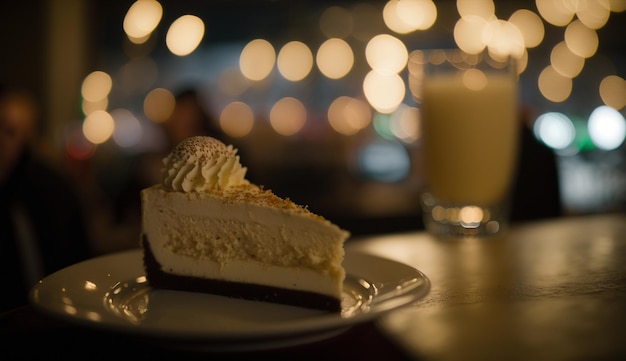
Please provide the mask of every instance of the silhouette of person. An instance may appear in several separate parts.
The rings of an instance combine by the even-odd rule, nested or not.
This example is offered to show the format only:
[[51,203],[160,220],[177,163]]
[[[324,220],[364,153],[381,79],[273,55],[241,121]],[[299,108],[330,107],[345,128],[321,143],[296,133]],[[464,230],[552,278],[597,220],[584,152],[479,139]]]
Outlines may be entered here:
[[531,130],[531,110],[526,107],[521,110],[521,122],[520,153],[518,162],[517,179],[513,187],[511,217],[511,222],[517,222],[559,217],[563,215],[560,191],[559,176],[557,160],[553,151],[536,139]]
[[16,89],[2,88],[0,92],[0,274],[2,285],[2,297],[0,297],[0,310],[4,311],[27,303],[28,293],[39,279],[65,267],[87,258],[91,255],[87,228],[83,215],[81,202],[77,194],[77,190],[60,170],[49,164],[36,154],[35,145],[39,123],[39,111],[37,102],[27,93]]

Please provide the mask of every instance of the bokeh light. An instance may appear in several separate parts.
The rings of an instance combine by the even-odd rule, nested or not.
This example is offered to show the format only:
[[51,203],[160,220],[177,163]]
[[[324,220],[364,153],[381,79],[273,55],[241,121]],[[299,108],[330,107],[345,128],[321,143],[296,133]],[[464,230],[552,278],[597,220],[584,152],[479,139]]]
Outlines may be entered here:
[[477,54],[483,51],[486,47],[483,37],[483,33],[488,23],[488,21],[478,16],[467,16],[458,20],[455,24],[453,31],[454,40],[460,49],[469,54]]
[[599,148],[606,150],[613,150],[622,145],[626,136],[626,121],[623,115],[613,108],[608,106],[598,106],[591,114],[588,121],[588,127],[589,135],[594,144]]
[[408,50],[402,41],[395,37],[387,34],[381,34],[374,37],[367,43],[365,53],[367,62],[371,68],[378,72],[387,74],[398,73],[406,66],[408,59]]
[[319,48],[316,55],[316,63],[321,73],[325,76],[331,79],[338,79],[342,78],[348,74],[354,65],[354,54],[349,44],[344,40],[337,38],[332,38],[325,41]]
[[91,101],[83,100],[82,105],[82,110],[84,115],[87,115],[97,110],[107,110],[109,101],[108,97],[105,97],[98,101]]
[[599,89],[600,96],[605,104],[617,110],[620,110],[626,106],[626,80],[618,76],[614,75],[610,75],[602,79]]
[[282,47],[277,56],[277,68],[281,75],[286,79],[290,81],[299,81],[305,78],[311,71],[313,64],[313,57],[311,51],[307,45],[299,41],[290,41]]
[[485,73],[478,69],[472,68],[474,69],[469,69],[464,71],[462,77],[462,82],[465,87],[469,89],[474,91],[478,91],[482,90],[486,87],[488,83],[488,79]]
[[518,74],[522,74],[527,68],[529,59],[529,55],[527,50],[525,48],[523,54],[515,59],[515,64],[517,68],[517,72]]
[[419,30],[425,30],[430,28],[434,23],[437,17],[437,9],[435,3],[430,0],[389,0],[385,5],[383,9],[383,19],[388,28],[397,33],[401,34],[405,34]]
[[124,31],[132,43],[140,44],[146,41],[150,35],[156,28],[161,20],[163,11],[161,4],[157,1],[153,0],[136,0],[129,8],[124,18],[123,25]]
[[376,133],[382,138],[390,140],[394,140],[395,138],[391,128],[391,118],[393,113],[375,113],[372,121],[373,127]]
[[169,28],[166,35],[166,43],[169,50],[174,54],[178,56],[185,56],[193,52],[198,46],[204,36],[205,28],[204,22],[199,17],[192,15],[183,15],[174,21]]
[[535,13],[526,9],[518,9],[509,17],[508,21],[519,29],[523,36],[525,48],[534,48],[541,44],[545,36],[545,29],[541,18]]
[[480,224],[480,222],[485,218],[485,213],[481,207],[473,206],[465,206],[460,209],[459,214],[459,221],[463,227],[468,228],[477,228]]
[[470,16],[477,16],[486,20],[492,20],[495,15],[495,3],[491,0],[457,0],[456,3],[457,10],[459,14],[462,18]]
[[117,145],[123,148],[129,148],[138,144],[142,136],[142,128],[139,121],[132,112],[126,109],[119,108],[114,110],[110,113],[114,121],[114,126],[113,139]]
[[521,57],[525,49],[524,42],[524,38],[521,32],[516,26],[509,22],[504,20],[490,20],[487,24],[483,32],[483,39],[488,49],[491,56],[495,58],[500,59],[510,56],[517,58]]
[[383,9],[383,19],[387,27],[391,30],[399,34],[406,34],[416,30],[408,24],[403,21],[398,10],[398,4],[401,0],[388,0]]
[[390,121],[390,130],[395,137],[406,143],[412,143],[416,141],[420,138],[420,110],[416,107],[409,106],[401,104],[398,108],[392,115]]
[[300,100],[292,97],[285,97],[275,103],[270,112],[270,123],[273,129],[279,134],[285,136],[290,136],[296,134],[302,129],[306,122],[307,114],[306,108]]
[[219,123],[222,130],[228,135],[235,138],[240,138],[246,136],[252,131],[254,124],[254,114],[251,108],[245,103],[238,101],[234,101],[225,106],[220,114]]
[[553,102],[562,102],[568,99],[572,91],[572,79],[562,75],[551,66],[548,66],[542,70],[539,76],[538,83],[539,90],[545,98]]
[[564,114],[556,112],[549,112],[539,116],[533,125],[533,130],[536,138],[540,139],[543,143],[552,148],[559,150],[567,148],[574,142],[576,135],[575,127],[571,120]]
[[609,0],[588,0],[584,1],[579,1],[576,13],[577,18],[587,27],[591,29],[601,29],[607,22],[611,12]]
[[370,124],[372,115],[368,104],[361,100],[346,96],[341,96],[334,100],[329,107],[328,112],[328,121],[332,128],[337,132],[344,135],[352,135],[367,127]]
[[362,148],[358,155],[358,167],[363,176],[383,182],[396,182],[402,180],[409,174],[410,166],[410,159],[407,151],[402,144],[396,141],[388,140],[378,140],[369,143]]
[[363,90],[366,98],[373,108],[382,113],[390,113],[395,111],[405,97],[405,84],[401,77],[397,74],[381,73],[372,69],[366,76],[363,83]]
[[93,71],[83,80],[81,88],[81,94],[83,98],[87,101],[92,102],[98,102],[107,97],[112,89],[112,79],[110,75],[103,71]]
[[156,88],[149,92],[144,99],[143,110],[146,117],[156,123],[163,123],[169,119],[173,113],[176,101],[174,95],[169,90],[162,88]]
[[535,0],[536,5],[539,13],[545,21],[555,26],[563,27],[569,24],[575,16],[575,12],[572,8],[571,3],[569,7],[568,5],[571,1],[540,0],[539,0]]
[[586,60],[582,57],[572,52],[565,42],[561,42],[556,45],[553,48],[550,55],[550,62],[554,70],[555,70],[562,75],[569,78],[573,78],[579,75],[583,68]]
[[260,81],[269,76],[274,67],[276,59],[276,54],[274,48],[267,40],[261,39],[256,39],[249,42],[243,49],[240,55],[239,64],[241,73],[248,79],[255,81]]
[[108,112],[100,110],[91,113],[84,119],[82,129],[85,138],[94,144],[100,144],[106,142],[113,134],[115,126],[113,118]]
[[564,37],[568,48],[575,54],[584,58],[589,58],[596,53],[599,43],[598,35],[594,30],[587,27],[581,22],[577,20],[575,20],[567,26]]

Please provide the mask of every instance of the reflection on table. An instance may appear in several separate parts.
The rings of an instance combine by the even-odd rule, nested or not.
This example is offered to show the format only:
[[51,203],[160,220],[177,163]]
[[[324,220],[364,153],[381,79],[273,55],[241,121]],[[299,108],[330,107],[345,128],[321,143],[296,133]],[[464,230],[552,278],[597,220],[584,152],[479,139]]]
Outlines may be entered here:
[[438,239],[423,233],[406,233],[369,239],[350,245],[349,250],[364,250],[412,265],[428,275],[432,283],[431,294],[414,306],[396,313],[380,321],[379,326],[401,346],[417,357],[430,360],[556,360],[623,359],[626,355],[626,307],[626,217],[620,214],[535,222],[516,226],[509,235],[499,239]]

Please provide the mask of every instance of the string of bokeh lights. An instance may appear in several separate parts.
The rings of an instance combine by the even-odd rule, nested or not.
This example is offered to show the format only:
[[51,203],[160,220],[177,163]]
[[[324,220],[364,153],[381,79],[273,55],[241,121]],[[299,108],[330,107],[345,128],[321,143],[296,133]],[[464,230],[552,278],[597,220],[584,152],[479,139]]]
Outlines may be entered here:
[[[626,0],[566,0],[560,1],[536,0],[536,12],[529,9],[518,9],[507,19],[499,19],[495,14],[495,3],[491,0],[456,0],[459,17],[453,29],[454,41],[458,47],[471,54],[487,51],[493,57],[512,56],[518,59],[520,74],[524,72],[528,61],[528,49],[537,47],[545,40],[545,23],[563,30],[563,40],[552,47],[548,64],[538,76],[537,85],[540,94],[550,102],[558,103],[566,101],[572,93],[573,79],[580,74],[587,60],[596,54],[599,42],[597,31],[607,23],[611,13],[626,11]],[[355,134],[372,124],[381,135],[412,143],[419,139],[419,108],[403,103],[407,93],[402,73],[406,69],[410,53],[406,46],[396,35],[429,30],[438,18],[437,5],[431,0],[388,0],[380,14],[391,33],[379,34],[367,40],[364,55],[370,70],[362,79],[362,96],[340,95],[330,104],[326,113],[330,127],[336,132],[347,136]],[[338,82],[353,70],[356,55],[348,40],[351,12],[340,6],[330,6],[320,16],[320,28],[327,38],[314,52],[305,42],[293,40],[286,43],[277,51],[268,39],[253,39],[244,46],[239,57],[238,71],[222,75],[225,80],[220,90],[235,98],[220,110],[219,123],[224,132],[233,137],[244,137],[252,131],[257,116],[251,106],[236,98],[256,83],[266,80],[275,70],[288,82],[299,82],[308,77],[315,66],[323,76]],[[81,89],[84,118],[81,129],[84,137],[95,146],[112,138],[121,147],[132,147],[141,137],[142,117],[160,124],[168,119],[175,105],[174,95],[166,88],[151,89],[145,96],[142,114],[136,115],[125,109],[108,110],[113,81],[109,73],[99,70],[86,75]],[[609,150],[620,147],[626,135],[626,122],[619,111],[626,106],[626,81],[618,75],[609,75],[600,82],[598,91],[603,103],[589,120],[588,134],[599,148]],[[161,23],[164,7],[156,0],[137,0],[128,8],[123,24],[125,34],[132,43],[139,45],[149,40]],[[206,28],[201,18],[193,15],[183,15],[171,23],[166,33],[166,46],[171,53],[181,57],[191,54],[200,46]],[[267,116],[273,130],[284,136],[296,135],[305,126],[308,114],[306,104],[294,97],[284,97],[272,105]],[[577,136],[573,123],[565,114],[550,112],[540,116],[535,123],[535,135],[556,150],[571,149]]]

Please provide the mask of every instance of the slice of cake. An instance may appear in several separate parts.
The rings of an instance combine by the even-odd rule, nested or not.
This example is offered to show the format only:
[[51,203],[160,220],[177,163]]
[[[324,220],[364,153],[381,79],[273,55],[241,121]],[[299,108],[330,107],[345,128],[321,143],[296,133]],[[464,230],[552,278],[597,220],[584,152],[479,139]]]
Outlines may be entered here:
[[341,311],[342,284],[346,273],[342,266],[344,255],[343,244],[350,234],[332,223],[287,199],[283,199],[245,179],[246,169],[240,164],[236,149],[210,137],[192,137],[182,142],[164,159],[163,182],[141,191],[142,209],[142,230],[141,241],[147,278],[151,287],[209,293],[252,300],[272,302],[332,311]]

